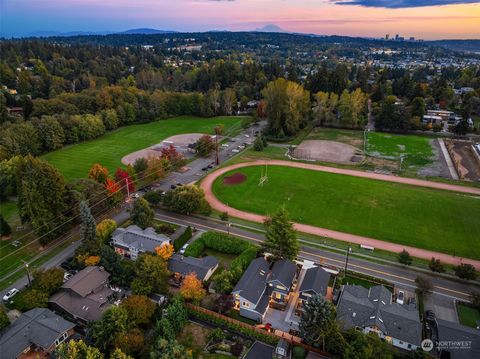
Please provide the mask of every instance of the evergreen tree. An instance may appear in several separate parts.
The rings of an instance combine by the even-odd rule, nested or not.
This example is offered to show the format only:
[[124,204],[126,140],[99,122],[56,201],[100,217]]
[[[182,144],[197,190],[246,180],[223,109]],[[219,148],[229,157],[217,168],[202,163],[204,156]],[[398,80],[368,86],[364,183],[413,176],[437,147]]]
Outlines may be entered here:
[[80,239],[85,242],[90,241],[96,241],[96,223],[86,202],[83,201],[79,203],[81,223],[80,232]]
[[266,230],[266,241],[263,242],[263,250],[273,255],[274,260],[281,259],[290,259],[292,260],[296,258],[299,251],[299,245],[296,232],[291,221],[290,222],[287,210],[283,206],[272,216],[266,219],[264,223]]
[[9,236],[11,233],[11,228],[8,223],[4,218],[3,215],[0,214],[0,237],[7,236]]
[[412,257],[410,255],[408,251],[404,250],[403,251],[399,253],[398,257],[398,261],[402,264],[407,265],[411,265],[412,261]]
[[333,304],[325,299],[322,295],[315,295],[308,300],[304,305],[304,310],[302,313],[299,327],[300,335],[307,344],[318,347],[321,345],[324,351],[325,349],[325,338],[334,327],[335,323],[335,310]]
[[146,200],[142,198],[140,198],[135,201],[130,213],[133,223],[140,227],[144,229],[153,225],[154,216],[154,212],[151,208]]

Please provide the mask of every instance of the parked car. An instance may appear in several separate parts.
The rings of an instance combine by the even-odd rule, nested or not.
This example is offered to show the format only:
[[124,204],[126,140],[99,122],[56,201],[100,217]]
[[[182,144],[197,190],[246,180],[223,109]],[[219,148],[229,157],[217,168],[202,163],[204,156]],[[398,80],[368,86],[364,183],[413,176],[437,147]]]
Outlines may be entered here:
[[403,291],[399,291],[398,293],[396,302],[399,304],[403,305],[404,304],[405,294]]
[[208,171],[208,167],[204,167],[203,166],[202,171]]
[[65,282],[69,280],[72,276],[72,274],[68,272],[65,272],[63,278],[64,276],[64,280],[63,281]]
[[140,197],[139,193],[135,193],[131,196],[133,196],[133,198],[139,198]]
[[19,293],[19,290],[15,288],[12,288],[11,290],[6,293],[3,297],[3,301],[7,302],[8,301],[12,298],[17,294]]
[[229,145],[225,143],[220,146],[224,147],[229,147]]
[[183,255],[184,254],[186,250],[189,245],[188,243],[187,243],[183,245],[179,252],[179,253]]
[[173,184],[169,187],[173,190],[176,189],[177,186],[174,184]]
[[21,245],[21,242],[18,240],[16,240],[12,242],[12,246],[17,247]]
[[179,182],[178,184],[177,182],[177,187],[179,187],[183,186],[183,184]]
[[234,153],[238,153],[241,152],[237,149],[233,149],[232,152]]

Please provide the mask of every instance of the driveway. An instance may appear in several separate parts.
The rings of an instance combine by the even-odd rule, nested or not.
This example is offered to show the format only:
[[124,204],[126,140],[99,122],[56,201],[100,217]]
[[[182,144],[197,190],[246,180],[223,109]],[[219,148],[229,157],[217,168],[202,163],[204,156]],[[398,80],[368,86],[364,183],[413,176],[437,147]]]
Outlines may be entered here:
[[440,296],[435,296],[428,293],[425,297],[425,310],[433,310],[437,318],[452,322],[458,323],[458,319],[456,311],[455,306],[454,300],[446,297]]

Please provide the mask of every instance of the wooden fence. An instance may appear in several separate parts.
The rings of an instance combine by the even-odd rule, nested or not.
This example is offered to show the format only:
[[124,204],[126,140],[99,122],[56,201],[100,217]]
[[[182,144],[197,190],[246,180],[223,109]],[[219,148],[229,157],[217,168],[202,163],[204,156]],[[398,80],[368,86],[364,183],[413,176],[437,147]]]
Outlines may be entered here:
[[305,350],[314,352],[323,356],[327,358],[329,357],[328,353],[324,352],[321,350],[312,346],[306,344],[302,342],[300,338],[285,332],[278,330],[274,330],[274,332],[268,332],[263,329],[257,327],[210,310],[199,306],[196,306],[190,303],[185,303],[185,306],[192,311],[205,314],[213,318],[216,318],[232,325],[242,327],[248,330],[264,335],[273,339],[283,339],[289,342],[290,344],[304,348]]

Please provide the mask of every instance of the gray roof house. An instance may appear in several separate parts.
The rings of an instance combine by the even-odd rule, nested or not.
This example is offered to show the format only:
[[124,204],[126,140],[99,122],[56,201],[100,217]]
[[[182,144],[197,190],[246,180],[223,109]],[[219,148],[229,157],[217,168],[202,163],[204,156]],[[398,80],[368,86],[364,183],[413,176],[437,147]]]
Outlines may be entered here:
[[155,248],[166,244],[170,243],[170,238],[162,234],[157,234],[153,228],[149,227],[144,230],[135,225],[131,225],[126,228],[117,228],[113,233],[111,243],[117,253],[128,258],[135,260],[139,254],[146,252],[155,252]]
[[475,359],[480,358],[480,329],[471,328],[453,322],[437,319],[438,341],[441,343],[449,342],[454,343],[447,347],[438,349],[438,357],[442,359]]
[[275,308],[283,310],[285,309],[288,303],[290,292],[295,283],[297,275],[297,265],[293,262],[287,259],[283,259],[275,262],[267,279],[267,283],[272,289],[271,300],[270,305]]
[[65,313],[76,321],[82,324],[86,324],[90,321],[95,321],[100,319],[104,310],[108,308],[110,301],[115,298],[115,292],[108,286],[110,274],[101,267],[95,266],[90,266],[85,268],[73,276],[49,299],[50,306],[54,309]]
[[260,257],[253,260],[247,268],[233,290],[232,293],[235,303],[235,308],[240,310],[240,315],[261,322],[269,305],[270,293],[267,289],[267,279],[270,269],[269,263],[262,257]]
[[215,271],[218,267],[219,263],[218,259],[212,256],[208,256],[200,258],[190,257],[186,257],[182,255],[178,254],[174,254],[168,261],[168,268],[174,275],[178,279],[180,279],[187,275],[191,273],[195,273],[198,279],[203,281],[207,281]]
[[364,333],[374,332],[394,346],[408,350],[416,350],[420,345],[422,337],[422,327],[417,309],[410,306],[402,305],[392,302],[392,293],[385,287],[381,285],[374,286],[369,289],[356,285],[343,285],[342,290],[337,307],[337,320],[343,329],[358,328],[362,329]]
[[301,313],[304,303],[308,301],[311,297],[315,295],[319,295],[326,296],[329,282],[330,280],[330,274],[321,267],[313,267],[306,270],[298,292],[299,292],[299,296],[297,304],[297,316]]
[[53,352],[58,345],[74,334],[74,330],[75,324],[66,320],[45,308],[35,308],[24,313],[12,324],[4,330],[0,337],[0,357],[3,359],[13,359],[25,356],[35,357],[38,355],[41,357],[47,356]]
[[289,342],[284,339],[280,339],[276,347],[270,345],[262,342],[256,341],[254,343],[244,356],[243,359],[268,359],[272,358],[279,359],[290,358],[290,346]]

